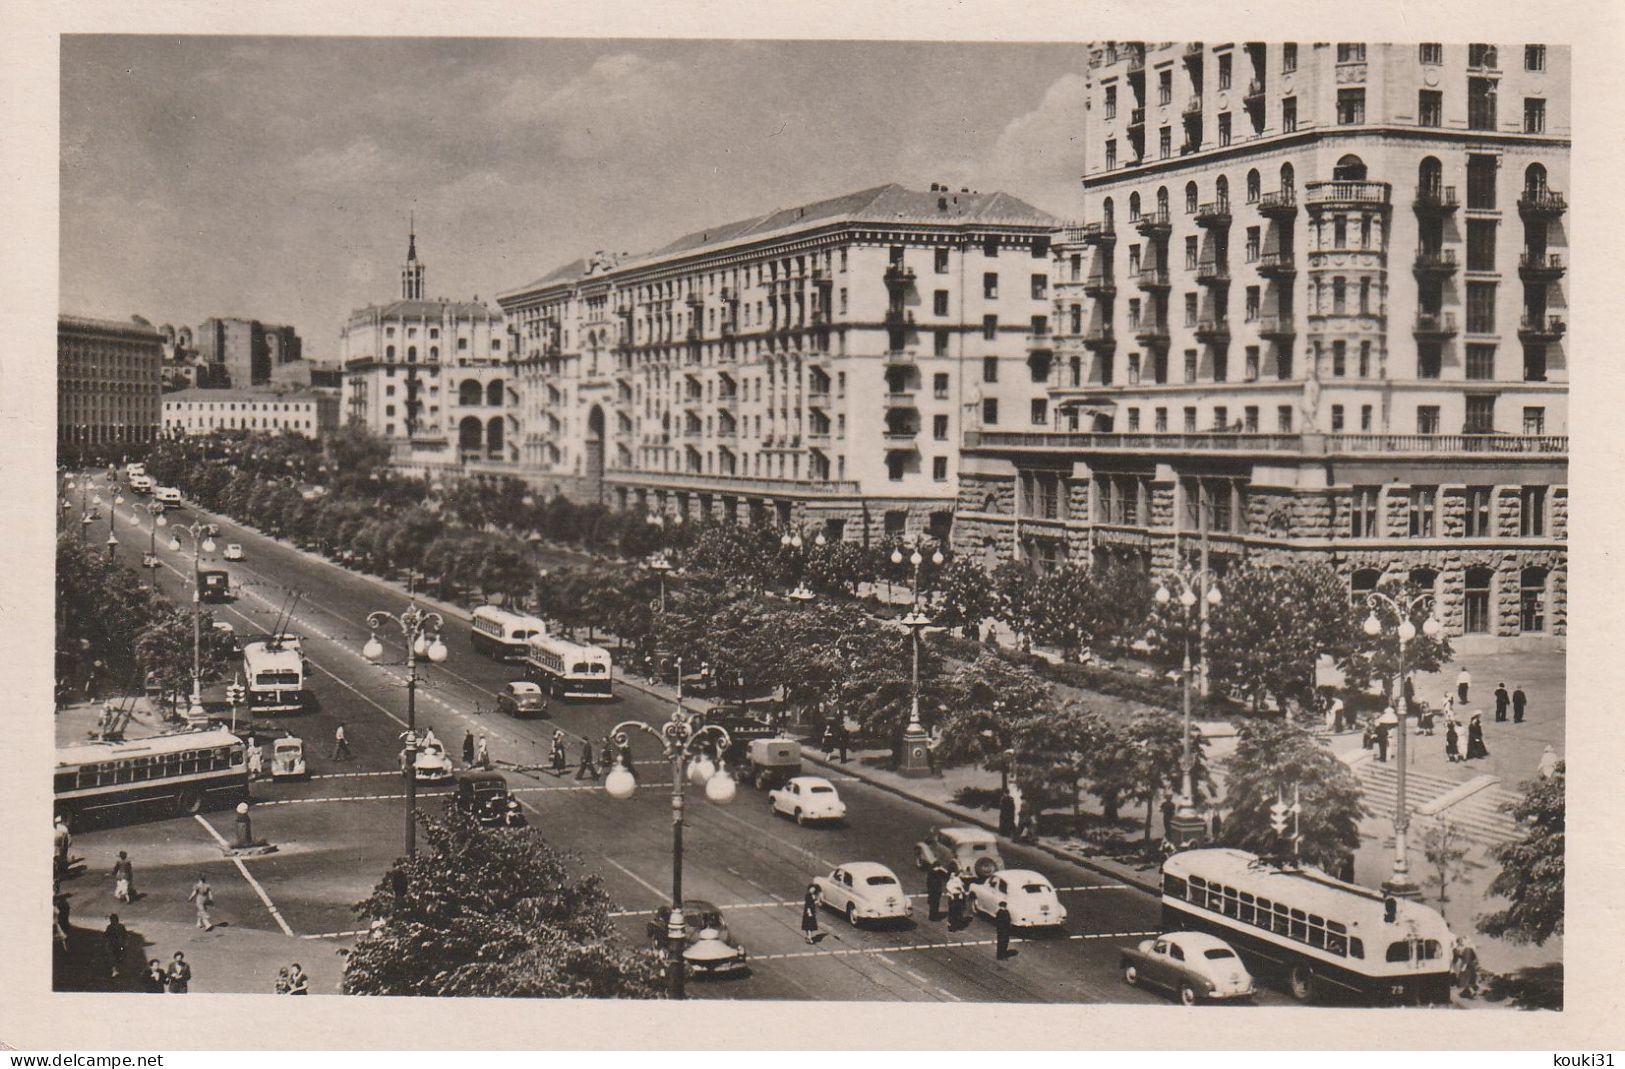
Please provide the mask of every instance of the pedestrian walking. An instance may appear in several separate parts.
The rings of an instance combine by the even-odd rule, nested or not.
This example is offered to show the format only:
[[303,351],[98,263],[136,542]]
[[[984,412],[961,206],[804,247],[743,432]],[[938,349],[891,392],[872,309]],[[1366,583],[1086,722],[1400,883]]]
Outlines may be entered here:
[[309,980],[307,975],[303,973],[301,966],[298,962],[291,964],[288,975],[289,985],[288,994],[293,995],[309,995]]
[[556,730],[552,738],[551,755],[552,770],[554,774],[562,776],[567,766],[566,739],[562,730]]
[[213,902],[212,889],[208,883],[204,874],[200,873],[187,898],[195,904],[196,914],[196,926],[206,931],[212,930],[213,924],[208,911]]
[[816,944],[824,935],[819,928],[818,912],[819,906],[819,893],[816,885],[809,884],[804,899],[801,924],[805,942],[809,944]]
[[483,734],[478,737],[475,749],[475,762],[481,769],[489,769],[491,765],[486,738]]
[[1172,823],[1177,807],[1171,796],[1164,798],[1160,808],[1162,822],[1163,836],[1165,840],[1172,840]]
[[1465,759],[1470,760],[1487,758],[1489,754],[1484,742],[1483,731],[1479,714],[1475,712],[1469,720],[1468,731],[1468,740]]
[[1363,731],[1362,738],[1362,748],[1368,750],[1373,749],[1376,743],[1377,732],[1376,727],[1375,718],[1367,718]]
[[1524,721],[1527,704],[1527,697],[1520,684],[1514,691],[1512,695],[1513,723],[1520,723]]
[[1014,796],[1007,790],[1001,795],[999,807],[998,830],[999,835],[1008,837],[1014,835],[1016,816],[1016,805]]
[[948,902],[948,926],[951,931],[960,930],[964,925],[964,903],[968,893],[961,875],[956,870],[950,873],[944,889]]
[[165,993],[168,981],[167,973],[159,958],[148,959],[146,968],[141,979],[143,993]]
[[940,862],[936,862],[928,869],[926,878],[929,915],[930,921],[938,921],[941,916],[941,903],[947,878],[947,872]]
[[1340,726],[1340,710],[1335,699],[1328,699],[1325,703],[1325,730],[1329,733],[1336,733]]
[[53,829],[53,843],[55,858],[55,868],[58,878],[65,877],[68,871],[72,838],[64,817],[59,815],[55,817]]
[[1388,751],[1392,741],[1394,731],[1399,728],[1400,722],[1394,707],[1389,705],[1378,718],[1376,722],[1377,736],[1378,760],[1385,763],[1388,759]]
[[1414,704],[1415,698],[1415,692],[1413,680],[1407,675],[1402,686],[1402,692],[1405,702],[1408,707]]
[[1453,717],[1446,721],[1445,748],[1445,755],[1448,763],[1456,763],[1462,760],[1459,744],[1459,735],[1456,722]]
[[1469,693],[1471,681],[1471,675],[1464,664],[1458,671],[1456,682],[1457,700],[1464,705],[1469,701]]
[[289,966],[284,966],[279,969],[278,974],[274,982],[274,993],[280,995],[284,995],[289,993]]
[[597,779],[599,775],[598,768],[594,761],[594,747],[590,740],[583,740],[579,763],[575,778],[578,782],[583,779]]
[[110,958],[110,976],[115,979],[119,977],[127,952],[129,936],[128,932],[116,913],[108,915],[108,922],[103,934],[103,938]]
[[188,993],[190,982],[192,978],[192,969],[185,959],[183,952],[175,951],[167,974],[166,989],[168,993]]
[[133,881],[133,866],[128,857],[126,852],[121,850],[111,872],[115,881],[114,894],[115,898],[126,903],[132,903],[136,897]]
[[1008,906],[1001,904],[995,918],[996,942],[996,960],[1003,960],[1012,955],[1010,948],[1010,942],[1013,929],[1013,922]]
[[1463,999],[1472,999],[1477,997],[1479,965],[1476,950],[1466,936],[1457,936],[1452,952],[1452,972]]
[[1454,718],[1454,711],[1455,699],[1454,695],[1447,691],[1441,700],[1440,710],[1447,720]]
[[1495,711],[1495,721],[1500,722],[1506,722],[1510,696],[1504,683],[1499,683],[1494,693]]
[[334,737],[334,745],[331,760],[352,760],[353,756],[348,745],[344,722],[340,722],[337,726]]
[[261,777],[263,770],[263,750],[255,737],[251,736],[246,751],[246,763],[248,775],[251,780],[256,780]]
[[467,731],[462,746],[463,759],[465,766],[472,767],[475,762],[475,741],[472,731]]
[[1551,745],[1547,745],[1544,749],[1538,767],[1538,773],[1543,778],[1549,778],[1554,775],[1559,761]]

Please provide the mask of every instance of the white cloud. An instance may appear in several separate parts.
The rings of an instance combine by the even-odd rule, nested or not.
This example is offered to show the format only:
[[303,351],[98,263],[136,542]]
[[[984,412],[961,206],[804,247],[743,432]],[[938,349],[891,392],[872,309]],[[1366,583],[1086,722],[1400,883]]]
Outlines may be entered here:
[[321,183],[344,183],[362,180],[378,180],[393,171],[394,163],[387,153],[373,140],[364,137],[341,146],[315,149],[294,162],[293,169],[307,181]]
[[576,160],[599,159],[629,147],[662,144],[679,134],[673,110],[679,97],[672,84],[683,68],[675,62],[655,61],[635,53],[623,52],[599,57],[589,69],[557,87],[527,76],[514,80],[495,106],[506,122],[518,125],[533,123],[561,155]]
[[1064,213],[1076,207],[1077,184],[1084,167],[1083,126],[1088,83],[1082,75],[1067,72],[1050,85],[1038,107],[1010,121],[997,139],[990,162],[989,174],[998,176],[995,184],[1012,192],[1024,192],[1049,210]]

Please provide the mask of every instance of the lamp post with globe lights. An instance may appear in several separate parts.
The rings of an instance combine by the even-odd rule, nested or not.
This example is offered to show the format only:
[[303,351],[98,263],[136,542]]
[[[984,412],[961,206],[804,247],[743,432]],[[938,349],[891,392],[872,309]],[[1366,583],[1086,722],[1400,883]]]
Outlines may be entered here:
[[[919,669],[921,636],[931,620],[922,610],[921,583],[921,569],[924,559],[918,539],[907,559],[914,569],[913,606],[900,622],[909,629],[911,636],[912,662],[910,696],[910,717],[903,736],[899,774],[913,778],[929,776],[931,772],[929,737],[920,719],[920,702]],[[900,547],[893,550],[891,558],[894,565],[902,565],[904,558]],[[945,560],[939,548],[934,548],[931,559],[939,567]]]
[[[781,536],[780,541],[781,549],[793,556],[796,585],[787,595],[790,599],[804,604],[813,600],[815,596],[807,586],[804,579],[807,557],[804,549],[807,544],[799,530],[786,530]],[[822,550],[827,544],[827,539],[821,530],[812,541],[812,546]]]
[[116,514],[116,506],[121,505],[125,502],[125,498],[110,485],[109,493],[113,496],[109,506],[108,516],[109,522],[107,539],[105,543],[109,560],[112,560],[119,544],[114,532],[114,526]]
[[[183,546],[179,536],[184,531],[189,537],[193,550],[193,581],[192,586],[193,648],[192,689],[187,717],[189,721],[200,721],[205,715],[202,707],[200,682],[201,610],[201,556],[203,552],[214,553],[216,545],[211,536],[211,525],[199,521],[188,525],[175,524],[168,546],[172,552],[180,552]],[[155,518],[155,526],[172,526],[160,515]]]
[[[1205,568],[1190,572],[1176,572],[1171,575],[1180,592],[1175,596],[1166,582],[1160,585],[1153,596],[1160,606],[1177,600],[1183,610],[1182,707],[1181,790],[1176,802],[1176,811],[1170,822],[1170,836],[1176,845],[1185,846],[1199,841],[1205,833],[1205,820],[1196,812],[1193,780],[1194,758],[1191,746],[1192,718],[1192,667],[1191,646],[1192,612],[1199,603],[1216,608],[1223,600],[1216,579]],[[1205,628],[1206,611],[1201,614]],[[1205,645],[1201,657],[1205,663]],[[1199,637],[1205,642],[1205,631]]]
[[406,644],[407,686],[407,729],[404,736],[403,765],[406,805],[404,839],[404,852],[409,857],[415,856],[416,778],[415,760],[418,752],[418,739],[415,727],[415,694],[418,681],[418,664],[421,657],[435,663],[445,662],[449,652],[440,637],[444,619],[439,613],[423,611],[414,601],[397,615],[384,610],[372,611],[367,618],[370,634],[362,650],[363,656],[375,663],[381,660],[385,650],[377,632],[387,623],[392,623],[400,629]]
[[[685,998],[685,964],[683,956],[686,941],[682,886],[685,784],[703,785],[708,799],[723,805],[733,800],[738,786],[719,760],[732,743],[728,731],[716,724],[704,724],[701,713],[684,710],[680,698],[668,721],[657,728],[638,720],[621,721],[610,734],[617,747],[628,747],[632,731],[640,731],[660,741],[664,757],[672,763],[671,803],[673,836],[672,897],[666,935],[666,947],[671,998]],[[637,789],[637,778],[619,760],[605,778],[605,791],[613,798],[624,800],[631,798]],[[701,748],[703,739],[714,742],[715,761]]]
[[[1406,774],[1408,701],[1405,692],[1407,674],[1406,645],[1417,636],[1417,627],[1412,618],[1421,608],[1429,613],[1420,630],[1430,638],[1436,637],[1443,629],[1434,612],[1434,595],[1426,593],[1407,599],[1397,599],[1379,592],[1370,592],[1366,599],[1370,612],[1363,624],[1364,633],[1374,638],[1392,626],[1398,645],[1398,660],[1395,690],[1398,710],[1396,795],[1394,819],[1395,855],[1391,877],[1381,885],[1385,893],[1396,898],[1420,899],[1420,887],[1410,878],[1407,847],[1407,833],[1409,821]],[[1388,626],[1378,614],[1381,609],[1393,615],[1397,623]]]
[[673,570],[673,566],[663,553],[648,562],[648,568],[657,575],[659,583],[659,608],[661,613],[665,613],[667,604],[666,585],[666,577]]

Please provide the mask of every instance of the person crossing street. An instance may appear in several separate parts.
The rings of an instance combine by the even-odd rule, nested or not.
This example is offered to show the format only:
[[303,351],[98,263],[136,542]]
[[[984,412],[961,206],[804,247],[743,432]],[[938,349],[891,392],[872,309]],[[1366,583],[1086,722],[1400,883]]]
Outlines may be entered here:
[[199,873],[197,880],[194,884],[187,900],[194,902],[196,913],[196,927],[210,932],[214,926],[208,910],[213,902],[212,889],[203,873]]
[[591,740],[583,739],[579,765],[575,777],[577,781],[588,779],[596,780],[599,776],[599,771],[594,759],[594,748]]
[[1001,905],[995,918],[996,932],[996,960],[1003,960],[1011,956],[1010,944],[1013,928],[1013,920],[1007,906]]
[[947,878],[947,873],[940,862],[932,864],[927,873],[927,894],[930,920],[935,921],[941,918],[941,903]]
[[348,745],[344,722],[340,722],[337,726],[334,736],[334,745],[331,759],[335,761],[340,760],[353,760],[353,755]]

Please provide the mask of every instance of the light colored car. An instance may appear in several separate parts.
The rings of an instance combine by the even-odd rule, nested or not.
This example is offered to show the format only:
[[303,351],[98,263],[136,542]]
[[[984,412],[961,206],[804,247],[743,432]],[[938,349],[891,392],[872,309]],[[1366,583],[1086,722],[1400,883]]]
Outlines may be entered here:
[[[454,768],[453,761],[440,743],[436,742],[420,743],[414,761],[413,770],[414,778],[419,782],[445,782],[454,778]],[[403,750],[402,756],[404,764],[405,751]]]
[[886,866],[872,862],[852,862],[835,868],[829,875],[815,877],[812,882],[819,890],[821,904],[844,915],[855,928],[861,921],[905,920],[912,915],[912,904],[895,874]]
[[308,775],[304,752],[304,742],[296,737],[288,736],[274,740],[272,753],[271,774],[272,779],[302,779]]
[[991,919],[996,917],[1000,908],[1008,909],[1013,927],[1023,928],[1054,927],[1064,924],[1067,914],[1052,883],[1040,873],[1030,870],[1009,869],[997,871],[985,880],[970,886],[973,909]]
[[964,878],[983,880],[1005,866],[999,853],[996,836],[986,829],[961,827],[934,828],[929,838],[915,844],[915,856],[917,868],[927,869],[939,863],[951,871],[957,871]]
[[1222,940],[1209,934],[1196,932],[1175,932],[1144,940],[1137,947],[1122,949],[1120,963],[1127,984],[1156,986],[1177,994],[1183,1004],[1191,1005],[1203,1000],[1248,998],[1255,993],[1254,980],[1232,948]]
[[243,561],[246,559],[243,547],[239,544],[232,543],[226,546],[222,557],[227,561]]
[[846,818],[846,807],[832,783],[822,777],[798,776],[790,779],[781,787],[769,793],[771,811],[793,817],[799,825],[812,821],[840,821]]

